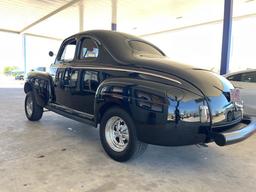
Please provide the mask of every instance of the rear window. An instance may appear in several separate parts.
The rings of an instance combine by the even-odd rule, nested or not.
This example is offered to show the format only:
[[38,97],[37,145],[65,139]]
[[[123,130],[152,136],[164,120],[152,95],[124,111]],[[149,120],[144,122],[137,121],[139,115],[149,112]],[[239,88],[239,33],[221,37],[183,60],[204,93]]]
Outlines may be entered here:
[[135,40],[131,40],[130,42],[129,40],[129,44],[132,49],[133,49],[134,53],[139,55],[142,56],[153,56],[162,57],[165,55],[162,52],[155,47],[145,42]]

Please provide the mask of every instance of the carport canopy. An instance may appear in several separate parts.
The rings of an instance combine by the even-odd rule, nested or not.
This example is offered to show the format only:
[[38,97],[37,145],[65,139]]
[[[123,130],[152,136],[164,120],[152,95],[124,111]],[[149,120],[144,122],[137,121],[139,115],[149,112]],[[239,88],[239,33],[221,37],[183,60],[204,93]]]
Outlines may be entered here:
[[[163,0],[159,1],[137,0],[138,1],[129,0],[40,0],[36,1],[32,0],[2,0],[0,3],[0,31],[10,33],[20,34],[24,36],[28,35],[60,40],[68,36],[81,31],[93,29],[104,29],[121,31],[141,36],[144,36],[198,26],[211,23],[222,23],[224,16],[224,0],[193,0],[189,1],[185,0]],[[256,1],[252,0],[235,0],[233,4],[233,19],[239,19],[245,17],[256,16]],[[225,0],[226,4],[228,2],[232,4],[232,0]],[[229,40],[227,43],[230,44]]]

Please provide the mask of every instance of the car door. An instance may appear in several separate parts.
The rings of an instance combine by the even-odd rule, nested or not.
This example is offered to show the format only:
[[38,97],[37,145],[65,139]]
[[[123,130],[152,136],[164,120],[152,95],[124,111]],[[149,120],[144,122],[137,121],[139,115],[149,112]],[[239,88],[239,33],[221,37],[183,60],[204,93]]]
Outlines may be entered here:
[[70,79],[72,71],[72,66],[74,62],[77,42],[75,38],[71,38],[67,40],[62,44],[62,45],[56,59],[56,64],[58,65],[58,69],[56,73],[56,76],[54,84],[55,87],[56,103],[60,105],[71,107],[72,105],[70,98]]
[[88,114],[93,115],[94,113],[94,103],[96,91],[99,85],[101,80],[100,78],[100,74],[101,74],[99,70],[95,70],[95,66],[99,66],[99,43],[95,40],[89,37],[82,37],[79,43],[78,59],[75,65],[74,65],[77,70],[79,70],[80,77],[79,82],[79,95],[77,92],[74,97],[76,101],[77,102],[73,105],[75,109]]
[[255,100],[256,92],[256,73],[255,71],[253,72],[246,72],[233,75],[229,76],[231,77],[226,78],[231,81],[234,86],[235,87],[240,89],[241,98],[244,102],[244,110],[245,114],[256,116],[256,104]]

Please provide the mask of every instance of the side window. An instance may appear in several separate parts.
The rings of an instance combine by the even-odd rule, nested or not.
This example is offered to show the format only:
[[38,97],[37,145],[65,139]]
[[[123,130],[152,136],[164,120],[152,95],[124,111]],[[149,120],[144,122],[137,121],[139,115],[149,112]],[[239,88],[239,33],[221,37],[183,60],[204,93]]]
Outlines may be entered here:
[[68,42],[65,46],[62,53],[61,52],[60,60],[63,61],[72,61],[74,59],[76,47],[76,40],[72,40]]
[[241,76],[241,81],[244,82],[256,82],[256,72],[249,72],[247,73],[243,73]]
[[241,74],[235,74],[237,75],[233,75],[227,78],[228,80],[233,81],[241,81]]
[[84,59],[94,59],[98,57],[99,52],[99,48],[97,44],[93,39],[85,38],[82,41],[82,45],[81,47],[80,54],[79,58],[83,60]]

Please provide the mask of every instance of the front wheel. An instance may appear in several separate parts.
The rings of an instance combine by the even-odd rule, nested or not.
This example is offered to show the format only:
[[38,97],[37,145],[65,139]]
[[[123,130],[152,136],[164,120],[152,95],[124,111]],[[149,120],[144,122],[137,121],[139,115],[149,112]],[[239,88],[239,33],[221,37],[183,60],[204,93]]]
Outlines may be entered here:
[[33,92],[29,92],[26,94],[25,103],[25,113],[28,120],[33,121],[37,121],[41,119],[43,112],[43,108],[37,104],[35,98],[33,94]]
[[143,153],[147,149],[147,144],[141,142],[137,139],[136,130],[132,119],[128,113],[122,109],[115,107],[107,111],[103,116],[100,127],[100,137],[102,145],[107,154],[113,159],[117,161],[122,162],[126,161]]

